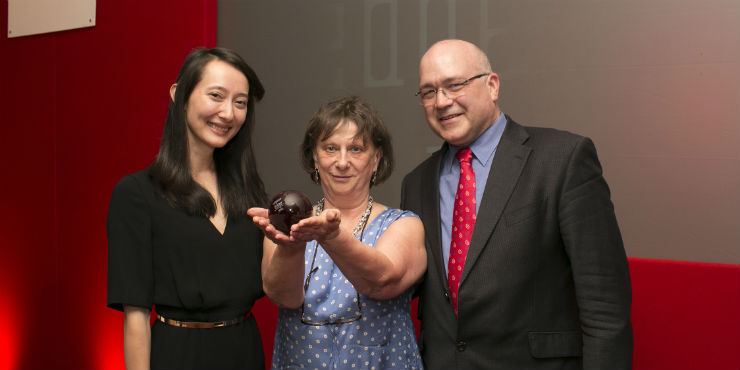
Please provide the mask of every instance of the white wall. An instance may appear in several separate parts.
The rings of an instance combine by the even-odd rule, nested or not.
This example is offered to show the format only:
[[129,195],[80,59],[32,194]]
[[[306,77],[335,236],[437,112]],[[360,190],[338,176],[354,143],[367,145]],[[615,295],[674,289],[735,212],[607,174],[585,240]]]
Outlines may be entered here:
[[320,191],[299,168],[297,151],[308,119],[320,104],[348,94],[358,94],[376,106],[386,119],[394,138],[397,166],[392,178],[373,192],[378,201],[397,207],[402,177],[442,142],[428,129],[414,94],[418,87],[417,62],[428,45],[442,38],[462,38],[478,44],[486,51],[502,81],[501,104],[503,111],[522,124],[555,127],[588,136],[595,141],[611,191],[629,256],[740,264],[740,27],[740,4],[735,0],[583,0],[455,1],[395,0],[291,0],[287,1],[225,0],[219,1],[219,45],[237,49],[257,71],[268,91],[265,100],[258,107],[257,149],[261,170],[270,194],[293,187],[318,200]]

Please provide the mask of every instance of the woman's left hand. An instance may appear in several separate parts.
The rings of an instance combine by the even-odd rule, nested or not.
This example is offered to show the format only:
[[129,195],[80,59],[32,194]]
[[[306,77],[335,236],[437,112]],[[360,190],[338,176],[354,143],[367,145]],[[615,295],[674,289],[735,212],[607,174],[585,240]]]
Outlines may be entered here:
[[307,218],[302,220],[291,227],[291,235],[297,239],[309,241],[316,240],[321,244],[326,241],[336,238],[340,232],[341,212],[336,209],[329,209],[322,212],[320,215]]

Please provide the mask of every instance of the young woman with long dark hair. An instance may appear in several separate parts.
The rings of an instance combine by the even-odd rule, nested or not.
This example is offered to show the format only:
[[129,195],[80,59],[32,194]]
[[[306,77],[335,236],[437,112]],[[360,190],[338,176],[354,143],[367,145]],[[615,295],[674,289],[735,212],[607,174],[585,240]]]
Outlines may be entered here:
[[[255,73],[238,54],[226,48],[194,50],[184,61],[176,81],[170,88],[170,102],[159,152],[156,159],[147,169],[125,176],[116,186],[111,197],[107,227],[109,247],[108,306],[124,312],[124,353],[127,368],[210,368],[265,368],[260,337],[255,320],[249,313],[255,301],[263,295],[260,271],[262,233],[246,215],[247,208],[266,204],[266,194],[257,170],[251,142],[255,119],[255,101],[262,99],[264,89]],[[157,313],[154,325],[149,324],[153,305]]]

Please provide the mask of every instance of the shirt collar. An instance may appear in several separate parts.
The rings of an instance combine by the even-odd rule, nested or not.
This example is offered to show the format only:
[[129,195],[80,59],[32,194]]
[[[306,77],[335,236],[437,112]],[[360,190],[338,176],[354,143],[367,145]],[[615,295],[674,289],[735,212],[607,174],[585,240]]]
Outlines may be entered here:
[[[506,125],[506,119],[504,113],[500,112],[499,116],[493,124],[483,132],[484,133],[468,146],[471,150],[473,154],[473,158],[478,160],[483,166],[486,166],[489,160],[493,158],[493,153],[496,149]],[[455,160],[456,162],[455,155],[461,147],[452,145],[449,145],[445,160],[445,165],[452,165]]]

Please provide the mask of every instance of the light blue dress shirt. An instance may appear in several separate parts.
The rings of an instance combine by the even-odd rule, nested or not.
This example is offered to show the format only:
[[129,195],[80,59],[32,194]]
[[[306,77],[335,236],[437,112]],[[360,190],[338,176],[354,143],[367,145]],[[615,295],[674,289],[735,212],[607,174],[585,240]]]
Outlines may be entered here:
[[[446,274],[447,272],[451,239],[452,219],[454,204],[454,200],[459,179],[460,166],[455,154],[461,147],[449,145],[449,149],[444,155],[441,163],[439,184],[440,194],[441,235],[442,249]],[[475,174],[476,190],[476,216],[478,212],[495,153],[506,124],[506,118],[501,112],[498,119],[477,139],[469,146],[473,154],[472,165]]]

